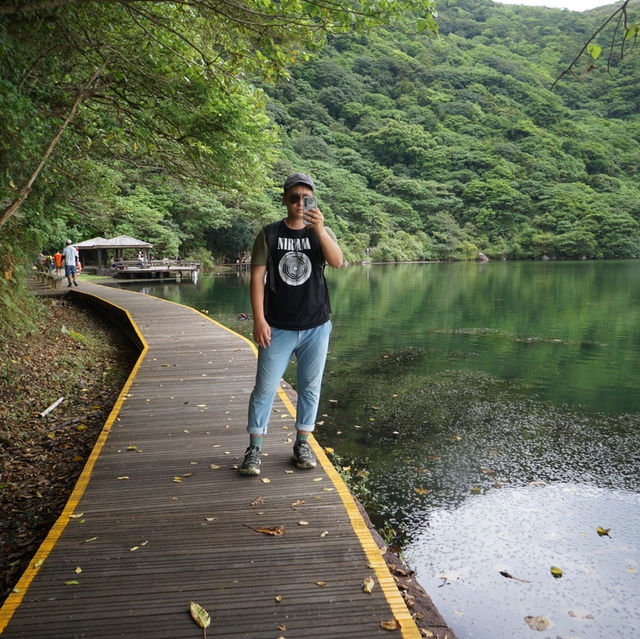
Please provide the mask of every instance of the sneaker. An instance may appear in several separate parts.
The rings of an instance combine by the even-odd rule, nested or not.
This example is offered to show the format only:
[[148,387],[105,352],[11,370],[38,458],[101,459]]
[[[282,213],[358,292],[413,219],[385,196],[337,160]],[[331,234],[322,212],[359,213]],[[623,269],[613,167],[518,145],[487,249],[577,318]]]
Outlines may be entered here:
[[309,443],[305,441],[295,442],[293,449],[293,458],[296,462],[296,466],[300,469],[311,469],[316,467],[316,460],[311,450]]
[[243,464],[239,468],[239,473],[246,475],[260,475],[260,466],[261,462],[260,460],[261,452],[260,448],[253,446],[249,446],[245,452]]

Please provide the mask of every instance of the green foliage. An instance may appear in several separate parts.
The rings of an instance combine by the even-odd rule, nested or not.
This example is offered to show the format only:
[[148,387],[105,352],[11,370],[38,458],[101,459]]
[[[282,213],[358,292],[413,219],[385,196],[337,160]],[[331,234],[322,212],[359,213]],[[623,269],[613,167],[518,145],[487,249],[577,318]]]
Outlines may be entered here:
[[[285,134],[282,140],[291,165],[314,174],[319,184],[318,194],[351,257],[396,261],[422,259],[475,259],[479,250],[496,259],[640,257],[640,189],[636,171],[640,163],[640,96],[629,66],[618,65],[610,75],[597,68],[575,86],[566,81],[553,93],[550,86],[575,45],[602,22],[603,12],[578,13],[499,5],[485,0],[461,0],[439,4],[440,37],[435,41],[416,32],[409,19],[404,29],[384,28],[365,36],[346,34],[329,37],[327,48],[294,70],[296,86],[265,87]],[[308,108],[301,117],[301,94]]]

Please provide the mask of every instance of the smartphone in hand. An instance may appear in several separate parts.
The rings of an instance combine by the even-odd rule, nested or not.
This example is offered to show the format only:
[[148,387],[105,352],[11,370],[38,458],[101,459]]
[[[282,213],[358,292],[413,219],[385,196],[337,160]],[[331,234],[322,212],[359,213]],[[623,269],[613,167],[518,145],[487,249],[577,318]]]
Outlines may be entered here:
[[[317,208],[317,198],[314,196],[305,196],[303,199],[303,214],[312,209]],[[310,221],[303,215],[304,224],[310,225],[312,222]]]

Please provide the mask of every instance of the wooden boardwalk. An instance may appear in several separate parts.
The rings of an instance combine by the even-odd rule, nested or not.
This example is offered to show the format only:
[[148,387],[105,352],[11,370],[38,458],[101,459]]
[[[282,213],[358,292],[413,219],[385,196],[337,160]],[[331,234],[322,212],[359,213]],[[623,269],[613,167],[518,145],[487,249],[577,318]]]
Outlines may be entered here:
[[[241,477],[236,469],[247,443],[246,411],[255,373],[255,352],[251,343],[194,310],[137,293],[82,282],[72,294],[130,321],[143,350],[64,511],[0,612],[0,633],[4,639],[140,638],[195,639],[204,635],[189,616],[189,603],[194,600],[212,615],[207,638],[367,638],[393,636],[415,639],[423,636],[414,623],[374,541],[342,481],[316,442],[312,442],[320,463],[314,471],[297,471],[291,461],[294,409],[283,391],[277,398],[263,455],[262,474],[258,477]],[[370,575],[376,580],[372,594],[363,593],[362,581]],[[267,535],[255,529],[283,526],[283,535]],[[401,628],[390,633],[380,623],[394,618]],[[444,637],[446,628],[433,628],[434,636]]]

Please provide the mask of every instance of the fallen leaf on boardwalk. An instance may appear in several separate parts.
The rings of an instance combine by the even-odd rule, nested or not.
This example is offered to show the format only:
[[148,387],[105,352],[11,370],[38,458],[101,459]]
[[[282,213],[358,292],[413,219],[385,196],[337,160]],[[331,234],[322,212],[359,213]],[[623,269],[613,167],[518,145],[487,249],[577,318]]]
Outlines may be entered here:
[[130,479],[129,476],[120,476],[116,478],[119,480],[128,480]]
[[135,546],[131,548],[130,547],[130,552],[137,551],[139,548],[139,546]]
[[393,619],[389,619],[391,620],[386,620],[381,622],[381,627],[386,630],[391,631],[396,630],[401,628],[400,624],[397,620]]
[[549,620],[544,617],[540,616],[526,616],[524,619],[527,624],[532,630],[543,631],[550,629],[552,624]]
[[218,465],[212,464],[211,463],[209,467],[212,469],[218,469],[221,467]]
[[612,529],[608,528],[598,527],[597,530],[597,534],[600,536],[609,536],[609,531]]
[[557,579],[562,577],[563,575],[563,571],[559,568],[555,566],[551,566],[550,571],[553,577]]
[[271,482],[271,480],[267,478],[263,478],[261,479],[262,483],[263,483],[267,484]]
[[275,596],[275,601],[276,603],[280,603],[282,600],[282,596],[278,595],[279,596]]
[[243,523],[243,525],[257,532],[273,536],[282,536],[284,533],[284,526],[269,526],[257,528],[249,525],[250,524]]
[[264,496],[259,496],[249,505],[254,506],[255,506],[263,504],[265,500]]
[[315,582],[316,585],[321,587],[325,587],[326,586],[326,582],[322,581],[319,581]]
[[333,454],[334,453],[334,449],[330,447],[325,447],[324,449],[325,453],[329,454]]
[[209,627],[211,620],[210,616],[205,609],[195,602],[191,601],[190,604],[190,612],[192,617],[194,621],[199,627],[203,629],[205,638],[206,636],[206,628]]
[[76,580],[70,580],[65,582],[65,585],[70,586],[75,585],[79,585],[79,582]]
[[81,518],[84,514],[83,512],[79,513],[75,513],[71,515],[70,514],[70,518],[75,519]]
[[185,477],[189,477],[193,476],[193,473],[185,473],[181,476]]
[[364,580],[362,584],[363,591],[368,594],[371,594],[375,585],[375,581],[374,581],[373,577],[369,576],[364,579]]
[[325,487],[321,490],[324,492],[331,492],[335,489],[331,487]]
[[298,522],[298,525],[303,526],[308,526],[309,524],[309,522],[301,520],[301,521]]
[[292,470],[284,470],[285,474],[294,474],[294,471]]
[[414,492],[421,495],[424,495],[429,493],[429,489],[417,488],[418,487],[414,488]]
[[129,445],[126,450],[129,451],[133,451],[138,450],[137,446],[135,445]]
[[88,539],[87,539],[82,543],[90,543],[97,540],[99,538],[97,537],[93,537]]
[[43,564],[44,560],[42,559],[38,559],[38,560],[34,562],[34,568],[38,568]]
[[295,510],[297,506],[299,506],[305,503],[305,501],[304,499],[300,499],[290,504],[291,508],[292,508]]
[[503,577],[522,582],[523,583],[531,583],[530,581],[516,577],[512,575],[506,571],[500,571],[499,574],[501,574]]
[[182,482],[182,478],[178,476],[174,476],[173,478],[173,482],[176,483],[180,483]]
[[325,537],[329,534],[326,530],[322,532],[320,536],[323,538]]
[[316,482],[322,481],[323,478],[321,477],[316,477],[318,478],[314,478],[313,481]]
[[286,631],[286,626],[285,624],[281,624],[277,626],[277,629],[281,631]]
[[78,574],[82,573],[82,571],[81,567],[78,566],[77,568],[76,566],[75,573]]

